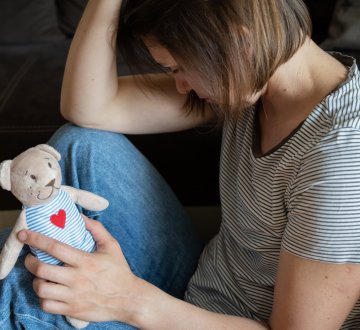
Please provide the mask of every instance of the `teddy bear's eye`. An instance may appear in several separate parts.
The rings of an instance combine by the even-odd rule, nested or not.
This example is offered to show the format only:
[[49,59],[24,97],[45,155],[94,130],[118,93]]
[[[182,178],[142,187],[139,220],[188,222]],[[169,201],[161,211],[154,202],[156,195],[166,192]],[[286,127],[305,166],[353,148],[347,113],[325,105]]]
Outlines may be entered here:
[[34,175],[30,175],[30,178],[36,181],[36,176]]
[[49,168],[52,168],[52,166],[50,162],[48,164]]

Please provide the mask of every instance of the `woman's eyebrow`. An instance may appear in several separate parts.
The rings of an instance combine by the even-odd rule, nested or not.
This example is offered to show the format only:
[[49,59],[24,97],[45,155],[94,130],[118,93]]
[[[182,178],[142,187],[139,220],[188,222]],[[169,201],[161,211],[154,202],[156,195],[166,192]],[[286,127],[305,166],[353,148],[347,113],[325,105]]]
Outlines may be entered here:
[[174,72],[179,70],[180,68],[180,66],[178,65],[165,65],[158,63],[162,68],[164,71],[169,72]]
[[157,64],[165,68],[174,68],[178,67],[178,64],[176,63],[171,64],[167,63],[157,62]]

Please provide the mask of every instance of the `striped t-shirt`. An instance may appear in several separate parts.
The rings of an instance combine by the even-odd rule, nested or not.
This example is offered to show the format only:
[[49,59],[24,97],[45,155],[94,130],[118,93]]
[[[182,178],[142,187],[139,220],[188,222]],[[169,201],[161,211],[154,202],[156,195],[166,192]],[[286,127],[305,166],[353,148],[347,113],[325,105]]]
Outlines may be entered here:
[[[246,110],[240,119],[227,119],[224,125],[220,177],[222,212],[222,222],[219,233],[208,245],[201,256],[197,270],[189,283],[185,299],[194,304],[212,311],[266,321],[271,314],[279,254],[281,247],[295,255],[314,260],[335,263],[360,263],[360,73],[353,58],[337,55],[349,69],[348,78],[332,93],[326,97],[313,110],[307,118],[281,145],[264,155],[257,154],[255,134],[257,121],[257,106]],[[360,302],[359,300],[341,329],[360,329]]]
[[[40,233],[87,252],[92,252],[95,250],[96,244],[90,232],[86,229],[84,221],[75,204],[64,190],[60,190],[57,196],[50,202],[46,204],[33,207],[24,207],[26,215],[26,220],[28,228],[33,231]],[[41,250],[31,247],[31,251],[37,258],[46,263],[53,264],[60,264],[61,262],[57,259]]]

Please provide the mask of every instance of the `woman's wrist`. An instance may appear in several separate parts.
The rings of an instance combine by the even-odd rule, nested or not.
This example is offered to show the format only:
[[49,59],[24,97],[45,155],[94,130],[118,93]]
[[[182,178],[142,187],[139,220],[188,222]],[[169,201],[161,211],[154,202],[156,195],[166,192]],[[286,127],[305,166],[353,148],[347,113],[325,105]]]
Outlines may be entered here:
[[122,295],[117,297],[117,302],[116,319],[141,329],[151,329],[158,318],[157,313],[161,310],[160,305],[165,304],[170,296],[152,284],[138,277],[134,276],[132,283],[129,287],[126,297]]

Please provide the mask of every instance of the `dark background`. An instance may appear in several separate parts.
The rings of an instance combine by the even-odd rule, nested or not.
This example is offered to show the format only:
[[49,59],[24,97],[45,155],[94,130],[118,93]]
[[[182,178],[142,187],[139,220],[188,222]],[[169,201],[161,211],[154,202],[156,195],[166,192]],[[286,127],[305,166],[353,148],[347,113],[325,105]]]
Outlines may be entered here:
[[[85,0],[0,0],[0,161],[12,158],[29,147],[46,142],[53,132],[65,122],[60,116],[59,109],[61,84],[68,48],[73,34],[86,2]],[[203,127],[179,133],[133,136],[128,136],[157,168],[173,188],[183,204],[189,206],[219,205],[218,175],[221,133],[220,129],[212,127]],[[329,24],[333,13],[335,0],[326,1],[307,1],[314,24],[313,38],[318,43],[326,38]],[[20,208],[20,204],[6,191],[0,190],[0,210]],[[127,74],[128,70],[119,59],[118,68],[120,74]]]

